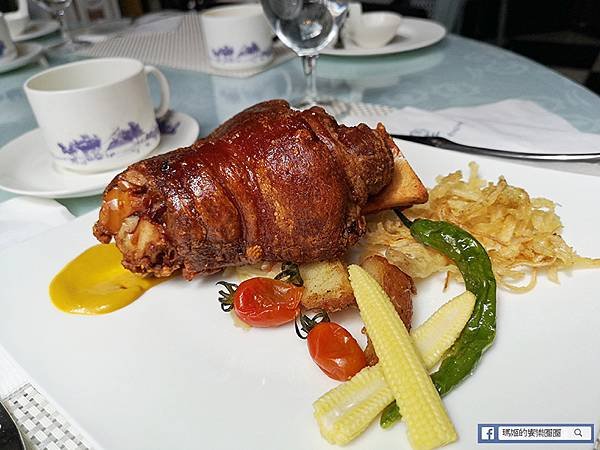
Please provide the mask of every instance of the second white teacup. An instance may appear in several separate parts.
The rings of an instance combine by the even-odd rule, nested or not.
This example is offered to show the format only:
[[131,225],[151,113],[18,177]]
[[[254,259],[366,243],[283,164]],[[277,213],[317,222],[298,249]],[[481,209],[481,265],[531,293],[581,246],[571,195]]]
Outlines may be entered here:
[[[170,97],[169,85],[163,74],[153,66],[145,66],[138,60],[123,58],[101,58],[67,64],[44,71],[25,81],[24,89],[56,166],[74,171],[92,173],[123,167],[142,158],[158,146],[160,139],[160,134],[156,119],[168,112]],[[160,106],[154,110],[146,77],[152,73],[159,82],[161,97]]]
[[17,57],[17,51],[12,39],[3,13],[0,13],[0,65],[9,62],[13,60]]
[[18,36],[23,33],[27,26],[30,20],[29,17],[29,13],[28,0],[17,0],[17,10],[5,13],[5,18],[11,35],[14,39]]
[[260,5],[256,4],[246,4],[244,5],[233,5],[211,8],[202,14],[201,19],[205,47],[209,61],[215,68],[234,70],[239,70],[263,66],[273,59],[272,42],[273,34]]

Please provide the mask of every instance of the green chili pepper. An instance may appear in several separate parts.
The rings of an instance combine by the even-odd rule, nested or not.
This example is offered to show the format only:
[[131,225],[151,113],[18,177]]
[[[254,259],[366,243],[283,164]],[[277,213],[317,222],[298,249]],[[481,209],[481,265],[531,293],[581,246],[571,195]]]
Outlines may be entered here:
[[[462,275],[467,289],[476,295],[476,301],[472,315],[459,337],[447,353],[437,372],[431,375],[432,380],[441,396],[448,393],[464,379],[472,373],[482,355],[493,342],[496,328],[496,283],[489,257],[484,247],[468,232],[448,222],[418,219],[413,222],[407,219],[400,210],[394,209],[397,215],[410,230],[412,236],[418,241],[439,251],[454,261]],[[400,411],[394,401],[383,410],[380,423],[383,428],[388,428],[401,418]]]

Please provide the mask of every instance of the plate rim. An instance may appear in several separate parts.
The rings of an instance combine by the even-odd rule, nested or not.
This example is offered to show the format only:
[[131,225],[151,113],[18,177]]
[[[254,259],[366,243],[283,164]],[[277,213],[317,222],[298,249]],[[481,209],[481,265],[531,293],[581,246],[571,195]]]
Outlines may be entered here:
[[364,57],[403,53],[428,47],[435,44],[443,39],[447,36],[448,31],[444,25],[434,20],[430,19],[411,17],[404,17],[399,27],[403,27],[403,23],[415,24],[419,24],[432,27],[432,29],[437,29],[442,33],[439,37],[432,41],[412,48],[404,49],[394,49],[394,46],[389,44],[385,46],[373,49],[367,49],[356,46],[355,48],[349,49],[337,49],[330,47],[326,47],[319,53],[327,56],[348,57]]
[[[31,63],[40,58],[44,50],[44,46],[38,43],[30,42],[15,42],[15,45],[18,51],[17,57],[13,60],[0,66],[0,73],[12,71]],[[22,51],[25,54],[21,54]]]
[[12,38],[15,43],[19,42],[23,42],[29,40],[34,39],[45,36],[57,30],[61,27],[57,21],[50,19],[32,19],[29,23],[36,23],[41,24],[40,28],[36,31],[27,33],[22,33]]

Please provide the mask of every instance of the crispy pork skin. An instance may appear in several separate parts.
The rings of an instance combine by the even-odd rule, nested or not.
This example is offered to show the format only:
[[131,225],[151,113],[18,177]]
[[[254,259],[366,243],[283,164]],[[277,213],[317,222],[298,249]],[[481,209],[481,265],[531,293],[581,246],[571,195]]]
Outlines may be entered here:
[[219,127],[210,135],[187,148],[183,148],[136,163],[114,178],[105,191],[99,218],[94,227],[94,235],[102,242],[107,243],[114,239],[123,256],[123,266],[134,272],[166,277],[180,268],[188,280],[197,274],[209,274],[229,266],[265,261],[293,261],[299,263],[331,259],[340,256],[365,233],[365,221],[361,211],[369,197],[381,191],[391,181],[395,146],[381,125],[374,130],[362,124],[355,127],[341,126],[321,108],[316,107],[303,111],[292,110],[284,100],[274,100],[258,104],[240,113]]

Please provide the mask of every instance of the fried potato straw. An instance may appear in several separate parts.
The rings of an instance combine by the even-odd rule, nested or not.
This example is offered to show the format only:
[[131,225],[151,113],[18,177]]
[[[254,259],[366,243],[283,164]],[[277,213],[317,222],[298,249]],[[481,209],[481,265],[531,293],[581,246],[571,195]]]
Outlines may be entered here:
[[[536,285],[538,272],[544,271],[551,281],[558,283],[558,271],[569,269],[600,267],[600,259],[585,258],[578,255],[561,237],[562,223],[555,211],[556,203],[544,198],[531,198],[524,189],[509,185],[503,176],[495,184],[479,177],[477,164],[471,161],[469,178],[465,182],[461,170],[436,179],[437,184],[429,192],[429,200],[426,204],[414,206],[404,212],[410,218],[425,218],[450,222],[467,230],[477,238],[488,251],[498,283],[507,290],[520,293],[532,290]],[[368,232],[360,242],[360,251],[363,257],[377,253],[382,254],[413,278],[426,278],[436,272],[447,272],[449,279],[460,279],[459,271],[446,256],[415,241],[393,212],[389,211],[368,217]]]

